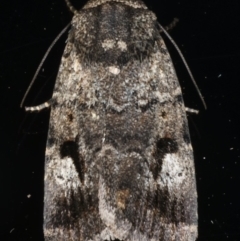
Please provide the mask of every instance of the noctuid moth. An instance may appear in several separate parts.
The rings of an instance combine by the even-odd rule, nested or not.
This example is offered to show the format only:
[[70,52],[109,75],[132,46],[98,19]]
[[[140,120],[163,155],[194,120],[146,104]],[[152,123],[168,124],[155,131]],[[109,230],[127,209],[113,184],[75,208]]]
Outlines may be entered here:
[[181,89],[170,57],[159,30],[156,16],[139,0],[89,0],[81,10],[74,12],[67,43],[63,54],[55,87],[51,101],[51,112],[45,162],[44,231],[45,240],[93,241],[195,241],[197,237],[197,198],[193,152],[190,140],[188,125]]

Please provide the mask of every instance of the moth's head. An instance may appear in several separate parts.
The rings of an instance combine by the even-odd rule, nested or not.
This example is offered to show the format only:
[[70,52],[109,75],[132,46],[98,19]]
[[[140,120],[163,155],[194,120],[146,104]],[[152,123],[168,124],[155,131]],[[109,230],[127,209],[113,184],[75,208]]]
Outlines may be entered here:
[[140,0],[89,0],[84,7],[85,8],[90,8],[110,2],[115,2],[125,4],[134,8],[142,8],[146,9],[147,8],[144,3]]
[[[147,9],[147,8],[144,3],[140,0],[89,0],[85,5],[83,8],[84,9],[96,7],[100,5],[102,5],[108,3],[114,2],[121,3],[134,8]],[[70,11],[74,13],[72,14],[77,14],[78,12],[73,6],[69,0],[65,0],[66,3]]]

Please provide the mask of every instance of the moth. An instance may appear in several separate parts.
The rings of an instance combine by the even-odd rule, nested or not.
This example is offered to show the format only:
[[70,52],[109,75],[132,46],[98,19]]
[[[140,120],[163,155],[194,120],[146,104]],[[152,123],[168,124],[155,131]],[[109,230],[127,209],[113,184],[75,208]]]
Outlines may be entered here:
[[62,58],[51,102],[51,112],[45,159],[44,216],[44,236],[46,241],[71,241],[195,241],[197,237],[197,198],[194,161],[185,108],[179,83],[169,53],[161,36],[156,16],[145,5],[141,0],[90,0],[80,11],[75,10],[66,46]]

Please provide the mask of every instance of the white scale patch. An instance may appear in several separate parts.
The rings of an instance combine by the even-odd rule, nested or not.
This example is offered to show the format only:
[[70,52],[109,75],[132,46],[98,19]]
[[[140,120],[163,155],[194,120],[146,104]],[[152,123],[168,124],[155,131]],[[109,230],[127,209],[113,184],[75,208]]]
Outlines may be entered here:
[[173,99],[172,94],[171,96],[168,92],[164,93],[160,93],[159,91],[155,93],[157,94],[156,95],[158,98],[159,103],[163,103],[169,101],[171,101]]
[[109,66],[108,68],[109,72],[115,75],[118,75],[120,72],[120,70],[118,66]]
[[117,42],[118,48],[122,50],[123,51],[127,51],[127,46],[126,42],[120,40],[120,41]]
[[181,165],[180,167],[179,164],[181,161],[178,154],[176,153],[168,154],[170,153],[166,154],[163,160],[162,168],[161,173],[161,179],[165,186],[166,185],[170,190],[173,189],[178,189],[186,178],[185,173]]
[[120,49],[122,51],[127,51],[127,46],[126,42],[125,42],[121,40],[109,39],[105,39],[102,43],[102,47],[105,51],[116,48]]
[[82,65],[80,64],[78,59],[76,58],[75,57],[73,64],[73,68],[75,72],[76,73],[77,73],[82,70]]
[[[77,190],[78,186],[79,188],[81,184],[80,183],[78,174],[74,165],[73,162],[72,158],[68,157],[64,157],[66,158],[56,160],[52,160],[49,164],[48,169],[52,169],[53,170],[54,179],[59,186],[64,187],[65,187],[64,190]],[[56,163],[57,161],[57,165]]]
[[105,51],[111,49],[113,49],[115,45],[115,40],[111,39],[105,39],[102,43],[102,47],[103,47]]
[[94,120],[99,120],[99,115],[95,114],[97,113],[93,111],[91,113],[93,121]]

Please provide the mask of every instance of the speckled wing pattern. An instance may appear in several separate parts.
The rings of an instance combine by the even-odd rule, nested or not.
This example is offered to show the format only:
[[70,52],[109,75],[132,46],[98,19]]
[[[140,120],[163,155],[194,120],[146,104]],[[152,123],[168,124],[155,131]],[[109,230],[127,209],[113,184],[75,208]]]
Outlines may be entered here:
[[195,241],[197,237],[197,197],[193,154],[182,95],[172,62],[157,26],[156,16],[139,0],[91,0],[73,17],[72,25],[61,63],[53,95],[45,164],[44,230],[45,241],[111,241]]

